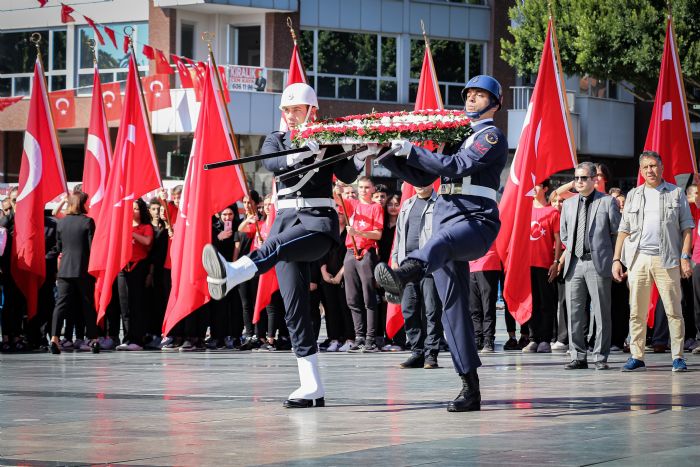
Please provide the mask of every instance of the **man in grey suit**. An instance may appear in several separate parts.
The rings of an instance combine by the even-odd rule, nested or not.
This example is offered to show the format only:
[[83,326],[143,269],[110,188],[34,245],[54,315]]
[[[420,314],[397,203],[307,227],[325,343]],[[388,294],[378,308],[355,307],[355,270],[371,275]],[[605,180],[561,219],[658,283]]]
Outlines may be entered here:
[[604,370],[609,369],[607,362],[610,349],[611,329],[611,272],[614,246],[621,215],[615,199],[595,190],[596,165],[587,161],[578,165],[575,170],[574,185],[579,194],[564,201],[561,216],[560,234],[562,243],[566,246],[563,275],[565,280],[566,300],[569,313],[569,327],[571,362],[564,367],[568,370],[588,368],[587,358],[586,325],[590,315],[587,306],[588,294],[596,325],[595,347],[593,352],[596,370]]

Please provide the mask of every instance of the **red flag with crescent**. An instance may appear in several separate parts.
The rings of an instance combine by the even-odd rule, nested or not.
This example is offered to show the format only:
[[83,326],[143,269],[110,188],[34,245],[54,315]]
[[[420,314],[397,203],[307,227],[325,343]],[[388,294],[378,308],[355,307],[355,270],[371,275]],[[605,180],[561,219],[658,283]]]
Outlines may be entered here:
[[146,102],[150,111],[155,111],[171,107],[172,103],[171,102],[169,78],[167,75],[158,74],[145,77],[142,80]]
[[132,257],[132,235],[133,201],[162,186],[155,151],[148,124],[146,110],[142,104],[137,79],[138,73],[134,55],[130,54],[123,110],[114,151],[114,157],[99,215],[91,249],[102,254],[90,255],[89,271],[97,280],[95,291],[95,301],[98,314],[97,321],[101,323],[112,296],[112,286],[119,272],[128,265]]
[[88,194],[89,198],[87,205],[88,209],[88,215],[94,219],[98,219],[101,205],[105,194],[106,186],[112,161],[112,149],[103,100],[103,94],[97,66],[95,64],[94,73],[90,120],[87,137],[82,183],[84,192]]
[[51,103],[51,107],[55,125],[57,129],[63,129],[75,127],[76,114],[75,103],[75,91],[72,89],[66,90],[56,91],[49,93],[49,99]]
[[105,114],[108,122],[121,119],[122,109],[121,84],[117,82],[102,84],[102,96],[104,104]]
[[46,278],[45,262],[44,215],[45,204],[67,191],[67,187],[61,152],[51,114],[51,109],[45,84],[43,67],[38,58],[35,63],[27,123],[20,168],[16,210],[11,270],[14,280],[26,299],[28,316],[30,320],[36,315],[37,307],[38,291]]
[[193,88],[194,86],[191,73],[187,66],[184,62],[179,56],[171,54],[171,57],[177,68],[181,83],[182,88]]
[[518,146],[510,169],[510,173],[500,205],[501,230],[495,244],[506,273],[504,288],[504,296],[511,313],[520,324],[527,322],[532,314],[532,300],[530,275],[531,221],[534,186],[557,172],[576,167],[576,153],[569,117],[563,75],[558,65],[558,49],[553,25],[550,19],[545,39],[537,79],[525,117]]
[[167,306],[163,329],[164,336],[181,320],[210,300],[206,279],[207,275],[202,265],[201,253],[205,245],[211,242],[211,217],[244,196],[246,183],[239,166],[231,166],[214,170],[204,171],[204,164],[225,159],[237,159],[232,140],[224,109],[225,104],[219,92],[215,92],[216,71],[210,62],[205,68],[202,102],[193,140],[178,216],[174,228],[173,244],[170,250],[172,286]]

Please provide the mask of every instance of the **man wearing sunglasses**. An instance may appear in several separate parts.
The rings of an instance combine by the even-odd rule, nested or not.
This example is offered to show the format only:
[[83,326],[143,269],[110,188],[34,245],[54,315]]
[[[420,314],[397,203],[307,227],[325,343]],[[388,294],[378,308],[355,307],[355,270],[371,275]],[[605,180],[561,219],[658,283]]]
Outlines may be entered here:
[[621,215],[614,198],[595,190],[596,176],[596,166],[590,162],[584,162],[575,167],[574,186],[578,194],[564,202],[561,215],[560,235],[562,243],[566,246],[563,275],[565,282],[566,300],[569,317],[568,329],[570,350],[572,361],[564,367],[568,370],[588,369],[586,332],[588,328],[589,313],[587,303],[589,296],[596,323],[595,346],[593,352],[596,370],[609,370],[607,361],[610,350],[611,332],[611,295],[613,252]]

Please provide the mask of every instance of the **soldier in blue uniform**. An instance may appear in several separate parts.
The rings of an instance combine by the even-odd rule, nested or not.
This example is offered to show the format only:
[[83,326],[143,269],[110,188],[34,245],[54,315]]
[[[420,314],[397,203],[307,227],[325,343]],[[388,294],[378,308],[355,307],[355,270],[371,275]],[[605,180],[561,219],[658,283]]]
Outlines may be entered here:
[[[220,299],[235,286],[275,267],[285,308],[285,319],[296,356],[301,386],[283,403],[286,408],[301,408],[325,405],[324,388],[319,374],[317,356],[318,351],[310,311],[309,285],[310,263],[323,257],[334,244],[340,243],[338,217],[332,197],[333,174],[343,182],[352,183],[364,165],[364,161],[371,151],[365,151],[347,160],[315,170],[277,185],[277,214],[268,238],[260,248],[234,262],[226,262],[212,245],[206,245],[202,255],[203,263],[208,275],[209,290],[213,299]],[[295,83],[285,88],[280,106],[287,123],[292,129],[300,123],[314,120],[318,106],[316,94],[311,87],[303,83]],[[312,163],[321,158],[342,152],[341,146],[332,146],[322,150],[315,141],[307,141],[308,151],[265,159],[263,165],[277,176]],[[260,153],[269,154],[293,148],[289,132],[272,132],[264,142]]]
[[491,76],[481,75],[470,79],[463,91],[466,115],[471,119],[474,132],[459,145],[442,153],[433,153],[403,140],[391,142],[397,157],[383,159],[382,164],[395,175],[416,186],[427,186],[440,176],[441,184],[433,215],[433,236],[423,247],[411,253],[395,271],[383,262],[375,268],[375,279],[387,292],[387,299],[399,303],[405,284],[432,273],[444,308],[442,320],[455,367],[462,381],[463,387],[456,399],[448,404],[447,411],[454,412],[480,410],[481,399],[477,369],[481,365],[474,337],[473,325],[469,311],[469,271],[468,262],[484,255],[496,238],[500,225],[496,196],[500,183],[500,177],[506,163],[508,145],[504,134],[493,125],[493,115],[502,105],[502,92],[500,84]]

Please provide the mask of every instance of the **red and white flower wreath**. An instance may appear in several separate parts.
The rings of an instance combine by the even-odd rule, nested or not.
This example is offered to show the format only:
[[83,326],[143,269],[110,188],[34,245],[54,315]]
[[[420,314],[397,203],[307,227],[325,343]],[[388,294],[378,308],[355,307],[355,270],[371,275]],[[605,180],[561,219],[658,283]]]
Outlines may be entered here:
[[396,139],[405,139],[413,142],[458,143],[470,135],[473,131],[470,124],[470,119],[466,117],[463,111],[449,110],[421,110],[410,112],[406,111],[375,113],[348,116],[303,124],[298,126],[292,133],[293,140],[300,146],[304,145],[307,140],[312,139],[322,144],[358,144],[371,142],[378,143],[386,143]]

